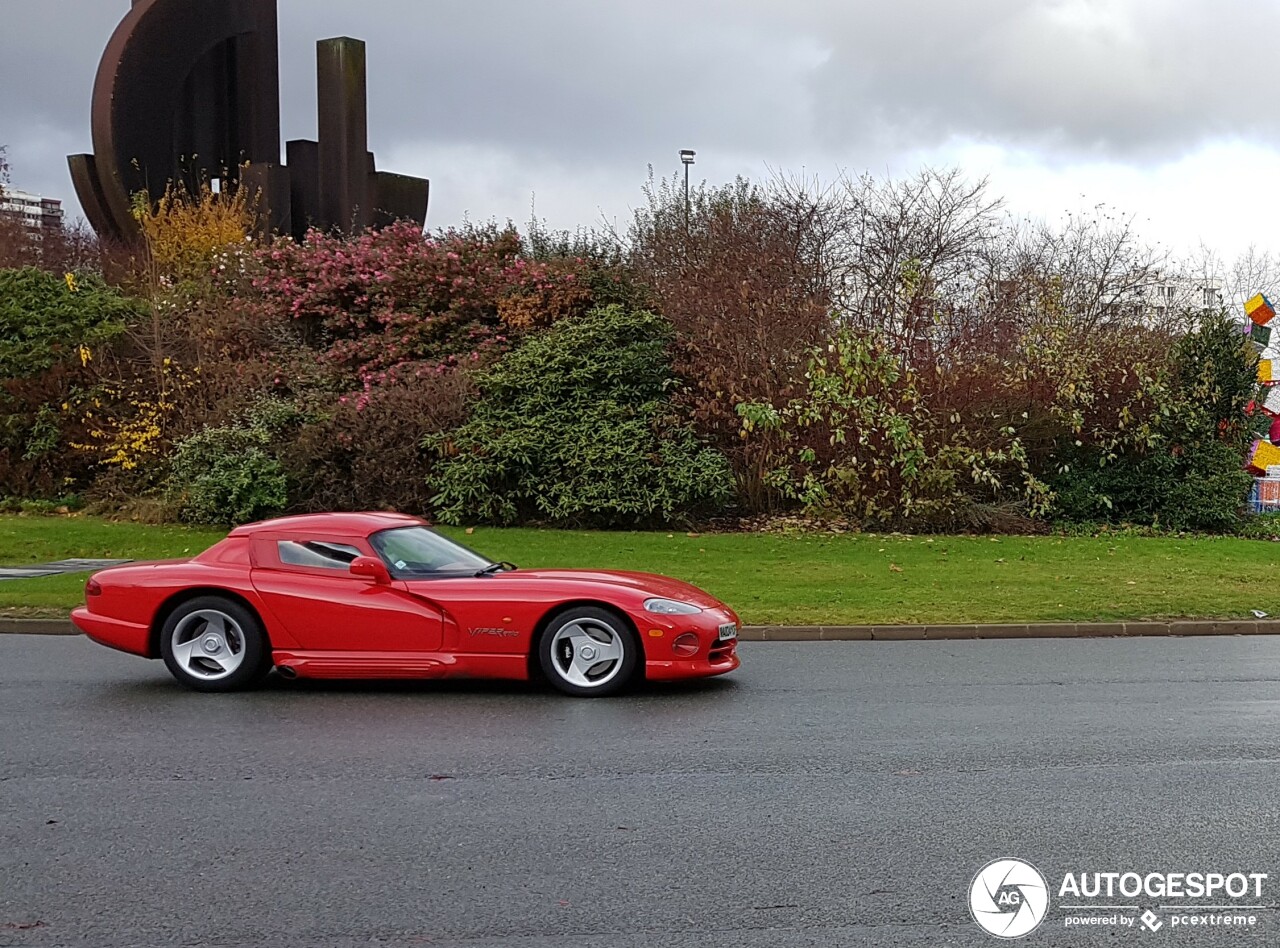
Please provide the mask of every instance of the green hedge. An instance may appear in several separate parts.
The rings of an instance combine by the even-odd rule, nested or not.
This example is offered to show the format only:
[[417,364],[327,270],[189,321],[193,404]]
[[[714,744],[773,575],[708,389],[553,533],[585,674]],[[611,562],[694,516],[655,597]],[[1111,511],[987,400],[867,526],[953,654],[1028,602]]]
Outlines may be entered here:
[[731,497],[731,473],[723,455],[702,445],[671,409],[668,396],[675,384],[667,351],[673,335],[669,323],[654,314],[613,305],[561,323],[532,337],[477,379],[480,394],[467,423],[449,433],[428,438],[425,443],[441,456],[430,477],[439,518],[445,523],[484,522],[503,524],[539,522],[584,526],[639,526],[684,521],[720,510]]

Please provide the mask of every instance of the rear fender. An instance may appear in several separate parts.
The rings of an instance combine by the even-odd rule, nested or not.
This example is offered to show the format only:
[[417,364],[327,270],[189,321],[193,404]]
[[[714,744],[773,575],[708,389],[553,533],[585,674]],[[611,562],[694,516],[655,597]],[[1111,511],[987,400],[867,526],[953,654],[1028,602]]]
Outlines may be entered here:
[[204,596],[220,596],[240,604],[254,615],[267,635],[270,648],[297,647],[298,643],[278,626],[256,599],[234,590],[222,587],[209,586],[186,588],[171,595],[157,609],[150,626],[149,657],[157,659],[160,655],[160,636],[165,624],[174,611],[185,602]]

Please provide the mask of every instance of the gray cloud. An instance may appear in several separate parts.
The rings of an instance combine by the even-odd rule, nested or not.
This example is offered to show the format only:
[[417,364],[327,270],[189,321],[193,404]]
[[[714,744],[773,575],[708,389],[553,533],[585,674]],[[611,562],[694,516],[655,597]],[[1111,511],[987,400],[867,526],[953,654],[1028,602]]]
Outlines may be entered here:
[[826,32],[831,57],[813,76],[812,92],[820,107],[824,137],[832,143],[933,144],[954,135],[1088,155],[1142,160],[1175,157],[1209,140],[1235,135],[1276,140],[1279,128],[1271,108],[1266,49],[1280,32],[1280,6],[1248,0],[981,0],[961,4],[901,0],[872,15],[838,12]]
[[380,137],[403,136],[441,144],[501,147],[577,167],[586,161],[664,155],[691,137],[701,137],[724,149],[754,149],[778,135],[793,136],[807,132],[793,104],[804,95],[803,78],[795,64],[804,52],[750,27],[725,29],[720,19],[668,0],[646,4],[604,4],[572,0],[546,0],[537,4],[448,0],[431,4],[372,2],[358,15],[346,0],[283,0],[281,8],[288,114],[310,113],[311,38],[346,31],[369,41],[371,61],[371,122]]
[[[699,170],[714,179],[776,167],[878,167],[956,140],[986,141],[1039,152],[1047,163],[1085,156],[1153,164],[1230,135],[1271,142],[1280,137],[1270,108],[1265,51],[1280,32],[1280,6],[1249,0],[896,0],[890,3],[797,0],[652,0],[644,4],[601,3],[596,0],[365,0],[280,0],[285,137],[313,137],[315,129],[314,40],[331,35],[352,34],[370,43],[371,138],[383,166],[436,180],[434,222],[444,223],[466,212],[523,218],[531,191],[550,195],[576,215],[601,205],[615,211],[636,200],[647,163],[673,170],[678,147],[699,149]],[[127,0],[0,0],[5,26],[0,38],[0,142],[9,144],[16,184],[71,198],[63,154],[89,148],[88,105],[97,60]]]

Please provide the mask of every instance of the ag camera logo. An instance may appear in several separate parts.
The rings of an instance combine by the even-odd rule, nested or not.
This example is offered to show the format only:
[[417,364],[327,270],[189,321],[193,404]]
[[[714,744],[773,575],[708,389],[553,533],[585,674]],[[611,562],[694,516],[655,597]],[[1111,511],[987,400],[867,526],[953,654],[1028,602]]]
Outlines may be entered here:
[[1011,858],[1002,858],[985,865],[975,876],[969,888],[969,906],[974,921],[989,934],[1006,939],[1014,939],[1027,935],[1040,926],[1049,908],[1049,891],[1045,878],[1035,867],[1024,861]]

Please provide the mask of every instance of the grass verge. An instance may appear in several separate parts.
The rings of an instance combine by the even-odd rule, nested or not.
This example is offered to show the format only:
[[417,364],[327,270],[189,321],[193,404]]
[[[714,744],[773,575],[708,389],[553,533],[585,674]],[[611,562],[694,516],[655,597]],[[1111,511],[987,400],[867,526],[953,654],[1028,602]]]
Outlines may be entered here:
[[[1251,608],[1280,613],[1264,578],[1280,570],[1280,544],[1233,538],[1132,537],[916,537],[873,535],[822,535],[631,533],[477,528],[471,536],[453,528],[441,531],[492,557],[531,567],[596,567],[660,572],[693,582],[732,604],[748,624],[818,625],[1078,621],[1249,617]],[[75,557],[150,559],[193,555],[223,536],[225,532],[110,522],[87,517],[0,516],[0,564],[16,566]],[[81,602],[85,574],[0,582],[0,616],[57,616]]]

